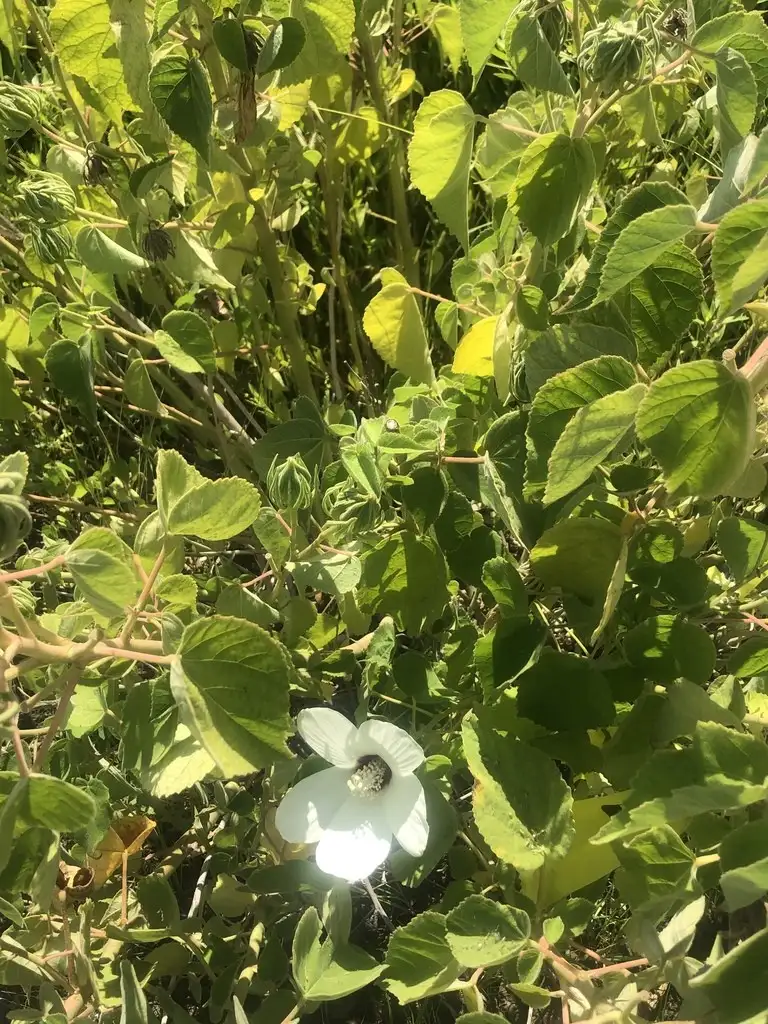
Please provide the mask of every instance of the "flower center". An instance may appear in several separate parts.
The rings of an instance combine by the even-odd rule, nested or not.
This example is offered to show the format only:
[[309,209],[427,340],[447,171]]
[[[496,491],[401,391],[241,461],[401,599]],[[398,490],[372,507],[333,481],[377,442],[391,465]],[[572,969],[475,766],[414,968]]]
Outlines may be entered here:
[[360,757],[353,772],[348,781],[348,786],[352,792],[359,796],[370,797],[377,795],[388,785],[392,777],[392,772],[386,761],[378,755],[373,754]]

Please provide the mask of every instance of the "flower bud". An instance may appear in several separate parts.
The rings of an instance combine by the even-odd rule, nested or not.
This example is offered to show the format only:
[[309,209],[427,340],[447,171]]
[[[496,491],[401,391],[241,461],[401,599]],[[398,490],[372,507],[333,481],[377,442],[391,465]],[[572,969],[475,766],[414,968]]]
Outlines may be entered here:
[[30,229],[30,237],[33,249],[39,260],[43,263],[51,265],[59,264],[70,256],[72,245],[72,238],[67,228],[62,226],[55,227],[33,224]]
[[290,456],[281,463],[276,456],[267,476],[267,487],[270,499],[274,506],[280,510],[295,510],[309,507],[311,502],[312,482],[309,471],[300,456]]
[[47,173],[22,182],[18,186],[18,198],[23,210],[29,217],[43,221],[48,224],[55,224],[67,220],[74,215],[76,204],[75,192],[61,175]]
[[32,126],[34,121],[38,120],[42,114],[44,102],[44,95],[38,90],[23,86],[7,81],[0,81],[0,136],[9,139],[18,138],[27,132]]
[[645,55],[645,41],[639,33],[636,22],[616,23],[604,23],[585,34],[581,51],[578,58],[578,65],[589,80],[600,87],[603,93],[610,93],[627,83],[636,81],[642,72]]

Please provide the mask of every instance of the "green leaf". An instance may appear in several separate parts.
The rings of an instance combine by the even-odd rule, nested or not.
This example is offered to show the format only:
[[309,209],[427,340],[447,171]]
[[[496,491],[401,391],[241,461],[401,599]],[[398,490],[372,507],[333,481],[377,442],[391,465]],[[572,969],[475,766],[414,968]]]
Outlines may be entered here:
[[87,685],[82,681],[76,688],[71,700],[70,711],[66,724],[67,731],[76,738],[80,738],[98,728],[101,724],[107,711],[107,707],[104,692],[100,686]]
[[703,275],[700,262],[688,247],[680,243],[671,247],[629,284],[629,320],[637,346],[640,361],[647,366],[666,355],[670,349],[687,331],[698,311],[703,295]]
[[[636,374],[630,363],[618,356],[600,356],[562,372],[548,379],[536,392],[526,431],[526,496],[532,496],[545,489],[550,469],[550,459],[565,428],[579,410],[612,393],[622,393],[636,383]],[[560,473],[565,472],[567,481],[567,466],[560,468]]]
[[362,556],[363,570],[358,596],[361,610],[373,614],[390,614],[401,629],[415,636],[437,619],[449,599],[447,566],[442,552],[431,538],[416,536],[408,531],[381,541]]
[[29,457],[24,451],[16,451],[6,456],[0,460],[0,475],[5,477],[5,493],[11,493],[17,496],[22,496],[26,484],[29,468]]
[[446,915],[446,936],[448,944],[456,960],[467,968],[487,967],[504,963],[520,952],[527,943],[531,933],[531,923],[527,913],[520,909],[497,903],[481,895],[471,895]]
[[10,367],[0,359],[0,420],[19,421],[27,418],[27,411],[26,407],[16,392],[14,375]]
[[565,370],[601,356],[616,355],[631,363],[637,361],[637,351],[634,343],[631,339],[611,328],[572,320],[568,323],[557,325],[533,337],[524,352],[525,375],[528,390],[532,399],[548,379]]
[[361,948],[351,944],[333,945],[329,938],[323,947],[332,946],[332,958],[327,966],[304,993],[307,1001],[322,1002],[343,998],[367,986],[376,980],[384,969],[384,965],[379,963]]
[[[524,226],[544,245],[550,245],[568,233],[588,195],[595,177],[595,164],[591,146],[584,138],[573,139],[569,136],[552,133],[540,137],[525,150],[519,164],[515,185],[510,194],[510,205],[514,206]],[[552,202],[552,195],[557,195],[557,203]]]
[[646,385],[638,383],[626,390],[609,394],[577,410],[558,438],[548,461],[547,482],[543,501],[550,504],[566,496],[587,481],[592,473],[611,453],[626,436],[632,427],[637,409],[647,390]]
[[427,337],[417,301],[404,277],[392,269],[382,272],[383,288],[367,305],[363,318],[363,327],[377,353],[387,364],[400,371],[415,382],[431,385],[435,382],[434,370],[430,361]]
[[155,596],[170,608],[178,610],[188,608],[195,609],[197,600],[198,587],[193,577],[181,574],[170,574],[162,578],[155,588]]
[[238,584],[232,584],[223,588],[216,603],[216,611],[218,615],[232,616],[256,623],[264,628],[268,628],[276,623],[280,617],[277,610],[248,589]]
[[286,568],[292,573],[297,584],[301,588],[309,587],[338,598],[354,590],[360,581],[362,570],[361,562],[357,557],[341,553],[320,553],[305,561],[286,563]]
[[497,603],[503,616],[513,618],[528,616],[528,594],[524,583],[517,568],[509,558],[497,557],[487,560],[483,566],[482,575],[483,582]]
[[615,851],[622,868],[615,875],[622,897],[634,912],[660,914],[667,910],[676,901],[696,892],[694,876],[694,854],[683,842],[675,830],[666,825],[637,834],[624,844],[616,844]]
[[154,131],[164,137],[164,129],[150,98],[148,81],[150,68],[150,56],[149,35],[145,0],[110,0],[109,11],[111,27],[115,36],[117,52],[122,66],[124,80],[133,103],[143,112],[145,118]]
[[292,943],[292,968],[294,979],[302,995],[308,991],[328,965],[333,949],[329,942],[324,949],[321,942],[322,924],[316,909],[309,906],[303,914],[296,928]]
[[747,517],[737,516],[723,518],[717,527],[717,543],[736,582],[741,583],[768,564],[768,526]]
[[549,92],[568,97],[572,96],[573,91],[557,57],[541,27],[539,20],[533,13],[524,13],[512,18],[508,24],[504,42],[509,62],[519,79],[526,85],[544,92]]
[[768,674],[768,638],[761,634],[746,640],[729,656],[727,665],[729,673],[739,678],[747,678]]
[[726,900],[727,909],[731,913],[760,899],[768,889],[768,819],[763,818],[745,823],[726,835],[720,845],[720,866],[722,871],[720,885]]
[[661,207],[642,214],[631,221],[621,232],[608,253],[604,263],[596,301],[603,303],[649,268],[673,246],[696,227],[696,210],[689,204],[678,204]]
[[718,53],[715,58],[716,70],[716,96],[720,120],[719,124],[721,141],[721,149],[724,154],[749,133],[754,122],[757,105],[757,87],[754,75],[747,61],[737,50],[726,48]]
[[195,312],[184,310],[173,310],[163,318],[162,329],[155,332],[153,340],[160,353],[174,368],[183,372],[196,373],[216,373],[216,359],[214,341],[210,328],[204,319]]
[[673,367],[653,382],[638,411],[636,428],[639,439],[647,445],[662,467],[668,491],[676,495],[696,494],[706,497],[718,495],[743,472],[754,447],[755,409],[750,385],[743,376],[730,372],[723,364],[708,360]]
[[123,391],[127,399],[136,406],[162,416],[163,408],[153,385],[146,366],[140,353],[136,352],[134,357],[128,365],[123,380]]
[[451,90],[439,90],[426,97],[420,106],[414,122],[414,133],[408,148],[408,163],[412,183],[430,203],[438,217],[460,241],[466,253],[469,249],[468,220],[469,176],[472,159],[473,135],[476,118],[472,109],[460,94]]
[[141,582],[135,567],[131,550],[115,533],[105,527],[91,527],[83,532],[66,551],[66,564],[77,586],[91,606],[100,614],[110,617],[124,616],[129,608],[134,605],[141,590]]
[[155,63],[149,74],[149,89],[152,100],[159,114],[171,130],[193,146],[204,160],[208,161],[210,149],[210,136],[213,118],[213,110],[211,96],[203,66],[197,59],[178,56],[165,56]]
[[768,749],[762,740],[714,722],[700,722],[694,731],[691,745],[685,748],[656,750],[642,765],[633,779],[631,793],[621,810],[591,840],[597,844],[612,842],[646,830],[710,811],[734,810],[764,799],[768,791]]
[[149,265],[147,260],[117,243],[97,227],[89,225],[81,228],[76,237],[76,247],[82,263],[90,270],[98,274],[122,274],[137,270],[146,269]]
[[146,998],[130,961],[123,959],[120,963],[120,989],[121,1005],[120,1024],[148,1024],[148,1010]]
[[185,628],[171,672],[171,687],[184,721],[227,777],[246,774],[260,769],[289,754],[285,742],[292,730],[288,712],[288,693],[294,670],[287,652],[280,643],[256,624],[232,618],[216,616],[194,622]]
[[688,983],[694,991],[704,993],[716,1011],[718,1024],[743,1024],[768,1011],[768,990],[764,982],[765,974],[765,965],[768,961],[768,929],[763,929],[742,942],[714,964],[690,979]]
[[612,214],[605,226],[595,246],[583,284],[572,301],[571,307],[581,309],[593,304],[596,300],[606,259],[618,237],[631,222],[646,213],[670,205],[684,204],[688,201],[686,195],[678,189],[664,182],[645,182],[629,193]]
[[93,386],[93,375],[92,362],[88,345],[65,340],[61,340],[54,343],[48,350],[46,356],[46,367],[52,383],[60,392],[82,412],[89,423],[96,425],[96,401]]
[[239,19],[226,14],[214,20],[211,29],[213,39],[220,54],[230,64],[242,73],[248,73],[250,69],[248,53],[246,48],[244,28]]
[[473,810],[477,827],[497,857],[523,871],[534,871],[548,860],[565,855],[573,835],[571,808],[573,800],[570,790],[553,762],[539,751],[509,736],[503,736],[478,720],[475,715],[467,715],[461,725],[465,757],[475,780],[473,795]]
[[231,477],[208,480],[173,450],[162,450],[158,452],[156,486],[158,507],[167,533],[174,535],[192,535],[210,541],[227,539],[243,531],[255,520],[260,508],[259,493],[253,485],[238,477]]
[[303,25],[295,18],[287,17],[281,19],[275,24],[267,38],[259,55],[256,67],[256,75],[268,74],[286,67],[296,60],[301,52],[306,40],[306,35]]
[[610,726],[615,718],[615,710],[608,682],[591,661],[576,655],[562,653],[545,647],[536,663],[516,679],[517,691],[517,707],[519,714],[552,731],[578,731]]
[[721,221],[715,234],[712,247],[712,273],[721,314],[728,315],[753,298],[768,276],[768,199],[758,199],[743,204],[728,212]]
[[461,970],[448,943],[445,916],[430,910],[416,916],[406,925],[395,930],[389,941],[385,962],[386,971],[382,980],[384,988],[393,994],[401,1005],[447,990],[457,978]]
[[460,0],[459,7],[461,23],[461,32],[468,60],[475,82],[479,78],[484,66],[505,26],[515,5],[514,0]]
[[17,820],[30,825],[41,825],[56,832],[74,832],[88,827],[96,816],[97,808],[95,801],[86,791],[60,779],[49,776],[34,774],[18,782],[16,789]]
[[668,614],[648,617],[624,635],[624,651],[629,662],[642,670],[646,677],[662,683],[671,683],[676,679],[683,678],[702,685],[709,681],[715,666],[716,652],[714,643],[703,627],[680,616]]
[[301,23],[305,36],[305,42],[298,56],[285,70],[281,78],[281,85],[292,85],[317,76],[327,76],[337,72],[342,65],[342,59],[349,49],[355,26],[355,8],[353,0],[290,0],[290,15]]
[[112,27],[110,5],[102,0],[60,0],[48,14],[48,25],[55,52],[67,74],[74,76],[78,87],[89,103],[119,124],[124,110],[130,106],[130,99],[123,76],[123,67],[118,55],[117,40]]

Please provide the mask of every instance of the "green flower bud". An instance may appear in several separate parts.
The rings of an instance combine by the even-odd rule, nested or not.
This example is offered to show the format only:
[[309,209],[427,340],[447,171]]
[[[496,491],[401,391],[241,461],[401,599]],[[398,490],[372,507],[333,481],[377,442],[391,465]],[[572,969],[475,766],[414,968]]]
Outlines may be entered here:
[[40,261],[46,264],[53,265],[59,264],[70,256],[72,247],[72,238],[67,228],[62,226],[55,227],[33,224],[30,229],[30,237],[33,250]]
[[18,496],[14,494],[4,493],[0,496],[0,560],[6,559],[12,555],[30,531],[32,526],[32,520],[26,503]]
[[75,214],[76,200],[75,192],[61,175],[47,173],[20,183],[18,187],[18,197],[23,210],[29,217],[53,224],[67,220]]
[[580,68],[589,80],[600,87],[603,93],[610,93],[628,83],[636,81],[642,73],[645,56],[645,42],[635,22],[602,24],[585,34],[578,62]]
[[34,121],[38,120],[42,114],[44,105],[44,94],[38,90],[23,86],[7,81],[0,81],[0,135],[7,139],[18,138],[27,132],[32,126]]
[[311,504],[312,482],[309,471],[300,456],[290,456],[281,463],[276,456],[267,476],[267,487],[270,500],[278,510],[294,510],[306,508]]
[[332,518],[337,521],[353,525],[356,532],[366,531],[374,528],[377,523],[381,513],[380,507],[373,498],[347,497],[334,506]]

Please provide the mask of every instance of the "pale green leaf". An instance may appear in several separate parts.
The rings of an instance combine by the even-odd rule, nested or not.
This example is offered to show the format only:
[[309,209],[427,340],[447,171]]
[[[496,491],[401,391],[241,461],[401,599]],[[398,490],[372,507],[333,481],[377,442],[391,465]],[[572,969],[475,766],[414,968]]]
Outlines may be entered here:
[[504,963],[520,952],[527,943],[531,932],[531,922],[525,911],[495,902],[481,895],[471,895],[446,915],[446,936],[448,944],[456,960],[464,966],[470,968],[486,967]]
[[661,207],[642,214],[630,222],[621,232],[608,253],[603,267],[597,301],[605,301],[631,282],[691,231],[696,225],[696,211],[688,203]]
[[339,69],[351,43],[355,25],[355,9],[354,0],[291,0],[290,9],[285,11],[299,21],[305,33],[305,42],[298,56],[281,74],[281,85],[292,85],[314,77],[331,75]]
[[742,516],[730,516],[721,520],[717,529],[717,541],[731,573],[737,583],[741,583],[756,572],[762,569],[768,562],[768,526],[753,519]]
[[58,0],[48,16],[49,30],[55,51],[66,73],[73,76],[88,103],[102,111],[117,123],[121,122],[123,111],[130,106],[130,97],[124,79],[123,68],[111,22],[110,4],[101,0]]
[[755,420],[754,402],[749,384],[743,376],[732,373],[722,364],[707,359],[674,367],[653,382],[639,409],[636,422],[637,435],[662,466],[668,491],[677,495],[696,494],[710,497],[720,493],[743,472],[754,446]]
[[141,582],[135,567],[131,550],[115,533],[105,527],[90,527],[66,551],[66,564],[74,579],[76,585],[86,599],[96,611],[108,617],[122,616],[135,602],[141,590]]
[[277,640],[255,624],[238,619],[216,616],[194,622],[185,629],[171,672],[171,686],[183,720],[226,777],[248,774],[290,754],[285,742],[292,732],[288,704],[289,684],[296,674],[287,652]]
[[408,162],[412,183],[430,203],[438,217],[459,240],[467,252],[469,247],[468,224],[469,176],[472,158],[474,124],[476,119],[473,110],[459,93],[449,90],[439,90],[426,97],[420,106],[414,122],[414,133],[408,148]]
[[462,36],[468,61],[475,81],[479,78],[484,66],[505,26],[515,5],[514,0],[460,0],[459,8]]
[[746,1024],[750,1020],[754,1024],[768,1012],[768,987],[765,983],[765,966],[768,961],[768,928],[764,928],[739,944],[714,964],[690,979],[688,983],[695,992],[705,994],[715,1009],[718,1024]]
[[120,1024],[148,1024],[148,1010],[146,998],[139,982],[132,964],[129,960],[123,959],[120,963],[120,993],[121,1005]]
[[213,336],[209,326],[199,314],[186,310],[173,310],[163,318],[162,329],[155,332],[153,340],[160,353],[175,368],[183,372],[198,373],[216,373],[216,357]]
[[286,567],[292,574],[299,588],[310,587],[315,590],[338,598],[354,590],[360,581],[362,568],[359,558],[342,553],[320,553],[304,561],[286,563]]
[[433,384],[435,380],[434,370],[430,359],[427,337],[417,301],[405,279],[395,271],[388,271],[381,290],[368,304],[363,317],[363,327],[377,353],[387,364],[400,371],[417,383]]
[[653,264],[634,279],[629,286],[629,320],[637,346],[640,360],[647,366],[666,355],[672,345],[684,335],[696,316],[703,296],[703,275],[701,265],[694,253],[682,243],[677,243],[654,260]]
[[761,898],[768,888],[768,819],[763,818],[745,823],[726,835],[720,846],[720,864],[722,871],[720,883],[729,912],[748,906]]
[[717,71],[716,97],[720,118],[719,123],[721,142],[721,150],[725,153],[749,133],[753,125],[757,106],[757,89],[755,78],[746,59],[737,50],[726,48],[718,53],[715,59]]
[[548,462],[547,482],[544,497],[544,504],[551,504],[575,490],[588,479],[595,468],[606,459],[631,429],[637,409],[647,390],[646,385],[638,383],[624,391],[611,393],[579,409],[569,421],[558,438]]
[[260,507],[259,493],[253,485],[238,477],[224,477],[214,480],[208,480],[173,450],[162,450],[158,453],[156,485],[158,507],[167,533],[174,535],[192,535],[207,540],[224,540],[236,535],[252,524],[258,515]]
[[500,316],[484,317],[472,325],[460,340],[455,352],[452,367],[453,373],[466,374],[481,377],[493,376],[494,341]]
[[768,276],[768,199],[758,199],[736,207],[725,215],[719,225],[712,244],[712,272],[721,313],[728,315],[753,298]]
[[409,923],[395,930],[390,938],[385,960],[386,970],[382,982],[386,990],[392,993],[401,1005],[447,990],[460,974],[461,967],[454,957],[447,940],[446,920],[444,915],[429,910],[413,917]]
[[[515,184],[510,196],[510,202],[515,208],[523,224],[544,245],[551,245],[568,233],[588,196],[595,177],[595,163],[590,144],[583,138],[574,139],[569,136],[555,133],[541,136],[526,149],[520,161]],[[551,200],[556,194],[557,202]]]
[[448,601],[448,570],[442,550],[428,537],[418,537],[409,531],[382,540],[362,556],[363,572],[358,595],[361,610],[368,613],[390,614],[401,629],[415,636],[437,619]]
[[80,258],[85,266],[95,273],[120,274],[147,268],[149,264],[146,259],[120,245],[95,226],[88,225],[81,228],[76,237],[76,247]]
[[532,399],[547,380],[566,369],[577,366],[600,356],[616,355],[633,364],[637,358],[637,351],[632,339],[612,328],[591,323],[573,320],[567,323],[556,325],[536,335],[531,339],[524,352],[525,377],[528,390]]
[[621,865],[615,876],[622,897],[634,912],[658,915],[668,909],[678,900],[696,894],[697,888],[694,879],[694,855],[670,825],[662,825],[632,837],[625,844],[616,844],[615,851]]
[[602,610],[609,584],[621,551],[622,541],[621,529],[615,524],[603,519],[571,518],[562,520],[544,532],[531,552],[531,564],[534,572],[546,587],[556,587]]
[[447,59],[453,74],[458,75],[464,50],[461,31],[460,12],[458,8],[444,3],[439,3],[434,6],[431,15],[430,26],[431,30],[438,40],[443,58]]
[[15,380],[12,369],[0,359],[0,420],[24,420],[27,415],[27,409],[15,389]]

